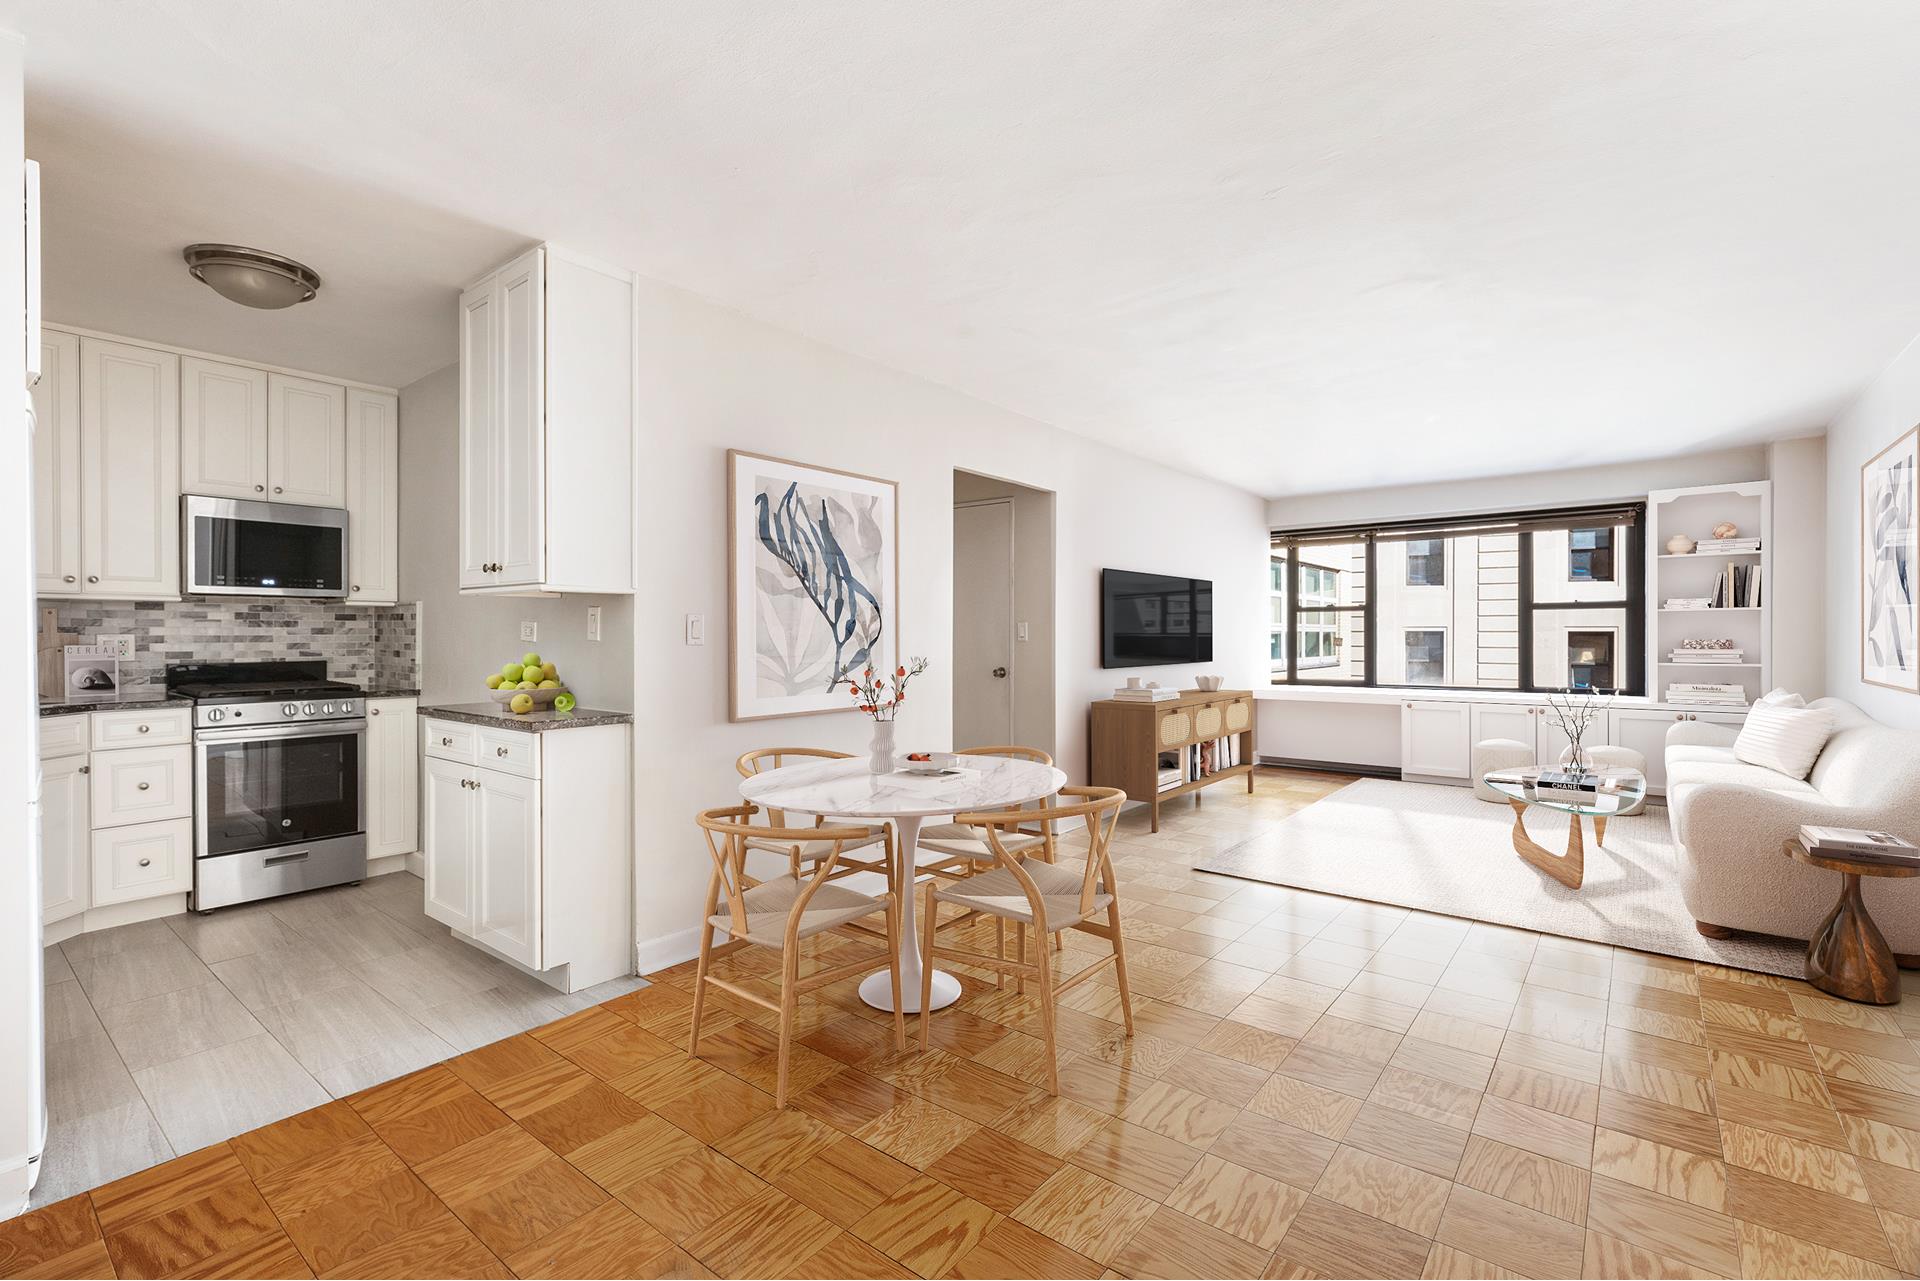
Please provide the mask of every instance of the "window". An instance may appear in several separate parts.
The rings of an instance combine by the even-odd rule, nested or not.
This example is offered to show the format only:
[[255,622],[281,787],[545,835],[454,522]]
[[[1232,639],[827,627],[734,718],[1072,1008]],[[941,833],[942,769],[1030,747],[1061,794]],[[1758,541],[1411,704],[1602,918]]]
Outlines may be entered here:
[[1409,540],[1406,544],[1406,585],[1410,587],[1419,586],[1439,587],[1445,585],[1445,541],[1440,539]]
[[1446,634],[1443,630],[1416,629],[1405,631],[1405,645],[1407,684],[1445,685]]
[[1568,530],[1568,582],[1614,580],[1613,532],[1612,528],[1587,528]]
[[1636,694],[1646,691],[1643,506],[1623,503],[1612,507],[1518,512],[1431,521],[1277,532],[1270,561],[1269,657],[1273,682],[1533,691],[1590,687]]

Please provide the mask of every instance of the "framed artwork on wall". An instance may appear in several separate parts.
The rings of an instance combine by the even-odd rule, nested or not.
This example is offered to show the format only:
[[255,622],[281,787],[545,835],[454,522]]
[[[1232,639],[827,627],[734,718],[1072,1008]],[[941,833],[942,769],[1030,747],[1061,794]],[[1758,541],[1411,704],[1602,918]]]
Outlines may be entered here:
[[729,716],[738,721],[853,709],[845,682],[868,666],[891,673],[899,653],[897,482],[735,450],[727,451],[729,566]]
[[1861,484],[1861,582],[1862,682],[1910,692],[1920,692],[1920,659],[1915,652],[1916,634],[1920,629],[1914,574],[1920,567],[1920,546],[1917,542],[1916,511],[1920,509],[1920,429],[1910,429],[1863,465]]

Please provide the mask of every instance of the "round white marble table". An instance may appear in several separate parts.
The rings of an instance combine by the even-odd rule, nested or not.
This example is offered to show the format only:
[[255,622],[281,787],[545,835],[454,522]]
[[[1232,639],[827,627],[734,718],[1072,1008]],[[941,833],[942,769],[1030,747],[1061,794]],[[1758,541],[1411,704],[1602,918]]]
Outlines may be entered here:
[[[1068,782],[1063,771],[1033,762],[1002,757],[962,756],[958,774],[922,776],[900,772],[873,774],[865,757],[780,767],[741,781],[741,797],[763,807],[800,815],[891,821],[897,837],[892,880],[901,897],[901,994],[905,1012],[918,1012],[921,975],[914,888],[918,834],[925,819],[1001,809],[1051,796]],[[891,983],[886,973],[875,973],[862,982],[859,993],[869,1005],[891,1012]],[[944,972],[934,972],[931,1006],[937,1010],[959,999],[959,980]]]

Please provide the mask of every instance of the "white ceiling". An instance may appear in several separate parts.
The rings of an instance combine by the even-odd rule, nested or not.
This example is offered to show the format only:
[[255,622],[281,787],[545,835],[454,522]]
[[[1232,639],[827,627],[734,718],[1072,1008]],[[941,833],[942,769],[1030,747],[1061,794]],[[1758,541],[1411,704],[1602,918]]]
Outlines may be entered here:
[[[547,237],[1068,429],[1269,495],[1637,458],[1815,431],[1919,329],[1920,6],[1865,0],[1684,4],[1666,0],[1317,0],[970,0],[616,0],[264,4],[254,0],[0,0],[0,18],[28,36],[29,149],[46,167],[48,313],[70,321],[388,383],[403,383],[453,359],[451,291],[522,243]],[[285,313],[244,312],[188,280],[177,251],[199,238],[257,244],[309,261],[328,281],[317,302]]]

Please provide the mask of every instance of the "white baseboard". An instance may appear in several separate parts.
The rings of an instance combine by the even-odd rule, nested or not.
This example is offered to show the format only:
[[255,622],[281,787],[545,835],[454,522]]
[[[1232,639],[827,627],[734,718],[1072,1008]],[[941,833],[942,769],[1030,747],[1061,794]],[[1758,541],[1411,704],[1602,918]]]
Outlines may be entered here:
[[77,935],[184,913],[187,909],[187,896],[183,893],[173,893],[146,899],[94,908],[44,927],[43,942],[49,944],[61,942]]
[[700,927],[692,927],[674,933],[638,941],[636,945],[636,972],[643,975],[674,966],[696,958],[699,953]]
[[366,879],[398,872],[411,871],[410,860],[416,856],[410,854],[402,854],[369,859]]

